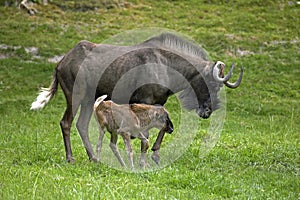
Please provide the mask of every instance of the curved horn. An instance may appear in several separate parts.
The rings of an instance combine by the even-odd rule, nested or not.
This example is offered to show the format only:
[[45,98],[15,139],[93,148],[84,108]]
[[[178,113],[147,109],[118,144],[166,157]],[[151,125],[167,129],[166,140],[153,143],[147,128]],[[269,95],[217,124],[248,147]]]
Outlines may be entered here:
[[232,72],[234,68],[234,63],[230,69],[229,73],[223,78],[222,78],[219,76],[221,69],[218,68],[219,65],[223,65],[225,68],[225,64],[223,62],[219,61],[218,60],[213,69],[213,75],[214,79],[218,82],[224,83],[228,81],[230,78],[232,74]]
[[223,83],[228,87],[234,89],[238,87],[240,84],[242,80],[244,69],[242,66],[241,70],[238,80],[234,83],[227,82],[227,81]]

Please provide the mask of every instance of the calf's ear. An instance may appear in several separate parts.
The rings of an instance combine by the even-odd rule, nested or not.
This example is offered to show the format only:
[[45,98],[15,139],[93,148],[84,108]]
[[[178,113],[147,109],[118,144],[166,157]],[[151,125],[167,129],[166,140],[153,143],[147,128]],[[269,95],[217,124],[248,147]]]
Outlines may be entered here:
[[155,118],[159,118],[160,117],[160,113],[158,111],[154,111],[154,116]]

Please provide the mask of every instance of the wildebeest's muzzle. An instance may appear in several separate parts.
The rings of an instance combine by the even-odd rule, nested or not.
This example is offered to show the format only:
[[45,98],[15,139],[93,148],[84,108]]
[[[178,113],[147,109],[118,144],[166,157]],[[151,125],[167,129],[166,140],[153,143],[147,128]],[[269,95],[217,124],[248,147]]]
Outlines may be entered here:
[[209,118],[213,110],[212,111],[211,105],[210,103],[204,102],[203,104],[199,106],[200,107],[196,109],[196,111],[199,116],[200,117],[205,119]]

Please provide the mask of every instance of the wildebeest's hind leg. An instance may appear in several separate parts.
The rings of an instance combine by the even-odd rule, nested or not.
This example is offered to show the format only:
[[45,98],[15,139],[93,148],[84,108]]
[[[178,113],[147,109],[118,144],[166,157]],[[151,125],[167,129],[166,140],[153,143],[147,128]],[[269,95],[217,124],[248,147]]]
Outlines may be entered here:
[[161,129],[154,144],[151,150],[153,151],[153,154],[151,156],[152,160],[157,164],[159,164],[160,158],[159,152],[160,146],[162,142],[163,138],[165,134],[165,132],[162,128],[162,131]]
[[63,91],[64,92],[67,103],[67,107],[64,114],[62,119],[60,122],[61,129],[62,131],[65,149],[66,154],[66,158],[67,162],[74,162],[74,159],[72,155],[71,145],[70,138],[70,131],[72,124],[75,115],[78,110],[80,104],[79,101],[76,101],[72,102],[72,94],[69,88],[73,88],[71,86],[67,87],[67,85],[62,81],[60,81],[60,84]]
[[119,151],[118,150],[117,145],[118,135],[115,133],[111,133],[110,147],[114,154],[117,158],[122,166],[124,167],[126,166],[125,163],[120,155]]
[[78,120],[76,124],[77,130],[78,130],[81,137],[82,141],[84,145],[89,158],[92,161],[97,161],[97,159],[94,155],[93,151],[89,138],[88,131],[88,127],[91,117],[93,110],[93,102],[84,102],[83,104],[82,102]]
[[[63,117],[61,121],[60,120],[60,124],[63,136],[64,143],[66,154],[66,158],[67,162],[74,162],[74,158],[72,157],[72,153],[70,139],[70,131],[71,127],[74,117],[72,110],[72,104],[67,101],[67,107]],[[77,108],[73,111],[76,112],[78,108],[78,106],[77,105]]]

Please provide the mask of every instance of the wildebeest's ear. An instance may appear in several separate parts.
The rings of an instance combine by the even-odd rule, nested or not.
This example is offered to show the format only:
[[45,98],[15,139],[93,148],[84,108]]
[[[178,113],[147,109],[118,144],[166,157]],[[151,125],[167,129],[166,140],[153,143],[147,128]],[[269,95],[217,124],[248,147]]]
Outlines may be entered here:
[[219,77],[224,78],[224,75],[225,65],[221,64],[220,66],[219,64],[220,70]]

